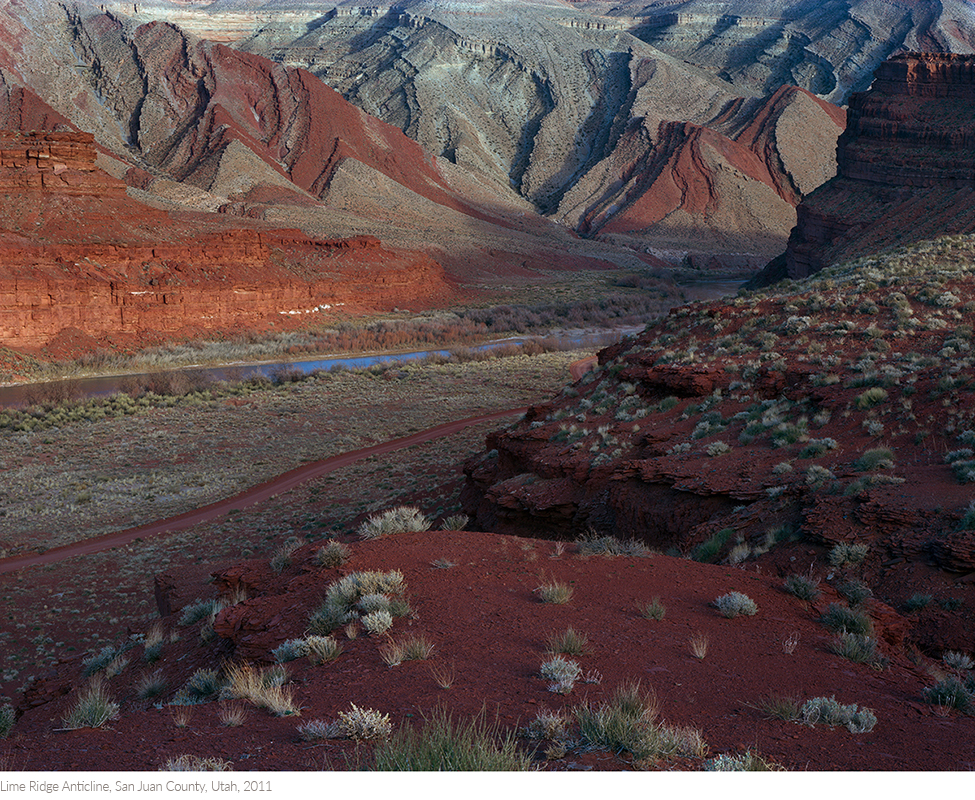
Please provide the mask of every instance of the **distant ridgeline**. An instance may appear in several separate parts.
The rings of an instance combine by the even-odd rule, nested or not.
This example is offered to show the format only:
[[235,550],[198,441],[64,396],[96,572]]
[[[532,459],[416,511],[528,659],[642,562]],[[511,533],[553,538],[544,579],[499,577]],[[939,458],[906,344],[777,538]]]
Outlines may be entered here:
[[899,245],[948,234],[975,232],[975,55],[903,53],[881,64],[869,91],[851,95],[846,128],[837,143],[837,175],[807,196],[798,207],[797,222],[778,266],[790,278],[803,278],[833,263]]

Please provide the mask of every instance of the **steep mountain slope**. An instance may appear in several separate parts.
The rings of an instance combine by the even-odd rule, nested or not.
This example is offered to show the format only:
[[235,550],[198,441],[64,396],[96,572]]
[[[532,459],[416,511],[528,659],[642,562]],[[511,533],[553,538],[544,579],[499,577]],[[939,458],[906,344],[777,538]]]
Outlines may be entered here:
[[[675,130],[688,124],[707,130],[718,151],[735,150],[734,132],[744,130],[768,114],[754,96],[645,44],[626,31],[627,23],[594,18],[560,3],[458,3],[441,0],[412,0],[392,6],[365,7],[344,3],[326,11],[300,2],[261,4],[216,2],[196,11],[139,6],[138,20],[162,15],[200,32],[234,41],[234,47],[308,69],[360,107],[400,128],[428,151],[472,171],[499,192],[530,201],[536,209],[590,237],[598,236],[611,218],[622,217],[606,234],[626,233],[615,241],[642,250],[656,242],[659,249],[755,253],[759,261],[780,251],[794,220],[794,188],[832,175],[836,114],[823,104],[789,103],[816,138],[769,137],[772,147],[758,152],[762,165],[743,165],[741,154],[712,156],[696,147],[692,177],[675,161]],[[675,198],[671,185],[687,182],[709,185],[713,198]],[[802,177],[791,172],[799,159],[786,155],[794,147],[813,165]],[[253,34],[244,36],[242,20],[251,13]],[[624,213],[637,202],[655,212]]]
[[596,14],[603,13],[629,22],[633,33],[661,50],[727,79],[730,83],[766,94],[785,84],[795,84],[838,104],[845,103],[851,91],[865,91],[878,64],[900,50],[969,54],[975,50],[975,7],[967,0],[795,0],[787,3],[780,0],[627,0],[612,3],[585,0],[577,5]]
[[[387,249],[358,248],[364,272],[345,286],[348,292],[364,291],[357,300],[370,296],[364,274],[395,253],[412,253],[417,264],[445,266],[455,279],[477,283],[541,279],[562,269],[628,267],[647,274],[649,261],[613,247],[581,241],[563,228],[536,215],[522,199],[477,180],[447,161],[431,157],[399,130],[360,111],[308,73],[195,38],[168,23],[137,24],[86,4],[23,3],[9,0],[0,6],[5,34],[0,40],[0,103],[5,124],[18,131],[49,128],[91,131],[95,136],[98,166],[128,185],[127,196],[162,210],[223,212],[218,218],[196,221],[207,230],[297,228],[316,241],[376,236]],[[140,228],[103,224],[142,213],[74,204],[68,210],[61,199],[58,213],[45,216],[50,244],[95,239],[123,248],[143,245],[127,236]],[[37,346],[63,321],[51,317],[32,333],[22,326],[4,340]],[[421,294],[448,303],[453,295],[438,278]],[[36,201],[12,195],[5,201],[13,220]],[[290,310],[332,304],[305,300],[286,301]],[[385,276],[387,298],[404,285],[390,273]],[[264,226],[234,223],[228,214],[268,221]],[[33,305],[19,298],[16,312],[30,315]],[[168,333],[186,328],[175,316],[165,327]],[[148,214],[162,230],[172,223],[164,216]],[[402,303],[419,300],[413,290],[401,292]],[[189,228],[176,226],[171,236],[182,241]]]

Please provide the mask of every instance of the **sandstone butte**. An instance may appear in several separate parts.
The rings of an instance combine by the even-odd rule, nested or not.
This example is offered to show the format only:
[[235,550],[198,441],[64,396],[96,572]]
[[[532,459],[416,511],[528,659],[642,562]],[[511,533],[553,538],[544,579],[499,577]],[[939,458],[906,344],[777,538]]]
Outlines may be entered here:
[[837,175],[804,198],[797,210],[797,222],[777,271],[791,278],[801,278],[841,260],[948,233],[968,233],[975,228],[975,55],[905,53],[891,57],[878,68],[871,88],[850,97],[846,129],[837,142]]
[[[336,240],[314,239],[296,230],[277,230],[259,222],[223,216],[160,211],[126,197],[126,185],[97,167],[94,135],[75,131],[18,132],[0,132],[0,208],[5,228],[0,234],[0,344],[18,348],[41,348],[64,331],[79,332],[92,344],[107,337],[123,344],[211,332],[283,328],[337,306],[353,311],[364,308],[386,308],[448,296],[451,291],[441,266],[426,255],[389,248],[370,235]],[[42,121],[36,113],[27,113],[27,120]]]

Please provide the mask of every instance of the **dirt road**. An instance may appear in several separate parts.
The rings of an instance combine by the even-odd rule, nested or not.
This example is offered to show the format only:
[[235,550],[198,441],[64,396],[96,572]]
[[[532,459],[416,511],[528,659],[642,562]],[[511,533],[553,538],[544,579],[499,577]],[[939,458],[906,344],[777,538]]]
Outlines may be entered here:
[[224,515],[231,511],[246,508],[288,491],[303,483],[370,456],[383,454],[456,433],[472,425],[524,413],[526,408],[500,411],[450,422],[403,437],[306,464],[284,473],[271,480],[252,487],[236,495],[179,515],[125,530],[51,549],[39,554],[20,556],[0,560],[0,574],[6,574],[29,566],[50,564],[70,557],[102,551],[156,535],[183,530]]

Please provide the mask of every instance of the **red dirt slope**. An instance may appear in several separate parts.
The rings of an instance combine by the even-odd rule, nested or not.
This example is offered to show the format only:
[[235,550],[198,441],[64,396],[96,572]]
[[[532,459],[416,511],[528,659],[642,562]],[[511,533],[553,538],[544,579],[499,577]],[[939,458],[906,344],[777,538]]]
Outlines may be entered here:
[[[59,732],[62,717],[76,701],[82,664],[78,658],[41,677],[22,699],[21,714],[1,752],[16,769],[151,769],[182,753],[226,759],[241,770],[344,768],[346,755],[356,758],[350,743],[339,740],[310,745],[297,736],[297,725],[318,719],[332,720],[351,703],[389,714],[395,727],[415,724],[438,705],[465,719],[483,710],[504,729],[518,732],[544,710],[566,709],[609,698],[618,687],[634,680],[655,693],[666,723],[699,728],[711,756],[750,750],[797,769],[971,769],[972,717],[941,715],[922,701],[921,689],[932,681],[925,668],[884,643],[891,662],[883,671],[845,661],[827,650],[831,637],[817,620],[828,601],[837,599],[830,588],[813,607],[782,592],[780,579],[752,570],[706,565],[660,555],[645,557],[582,557],[573,544],[561,551],[554,543],[477,533],[429,531],[352,544],[352,560],[340,570],[315,566],[316,544],[300,548],[280,574],[257,560],[219,570],[213,587],[202,576],[178,588],[182,598],[246,591],[248,598],[218,613],[209,641],[201,640],[197,625],[180,626],[178,612],[163,619],[166,636],[159,661],[147,666],[138,638],[127,652],[128,664],[106,684],[121,708],[120,716],[102,729]],[[223,726],[219,716],[229,703],[213,701],[187,707],[189,724],[178,728],[172,720],[181,707],[165,705],[194,672],[251,657],[259,667],[274,661],[270,651],[288,639],[301,637],[328,584],[355,570],[402,571],[411,613],[395,621],[389,635],[395,641],[412,634],[425,636],[435,647],[432,658],[388,667],[380,654],[388,637],[337,635],[345,650],[333,663],[313,666],[305,659],[288,662],[288,684],[302,715],[276,717],[245,703],[246,722],[240,727]],[[764,697],[788,695],[799,700],[835,696],[840,702],[872,709],[878,721],[869,734],[771,719],[759,707]],[[575,658],[591,682],[579,681],[569,695],[554,694],[539,675],[550,637],[569,627],[589,638],[586,653]],[[545,761],[547,742],[522,740],[521,746],[537,752],[538,766],[548,770],[625,769],[635,765],[630,757],[569,744],[564,756]],[[710,605],[720,594],[742,591],[758,604],[758,614],[726,620]],[[574,591],[567,605],[542,604],[534,590],[544,581],[566,582]],[[138,699],[139,680],[152,671],[163,677],[167,687],[153,703]],[[638,766],[700,769],[701,752]],[[657,596],[667,608],[662,621],[645,620],[635,609]],[[868,606],[883,640],[888,610],[875,603]],[[704,658],[693,656],[688,641],[698,633],[708,638]],[[433,669],[454,678],[449,689],[439,687]],[[360,763],[368,763],[369,743],[357,751]]]

